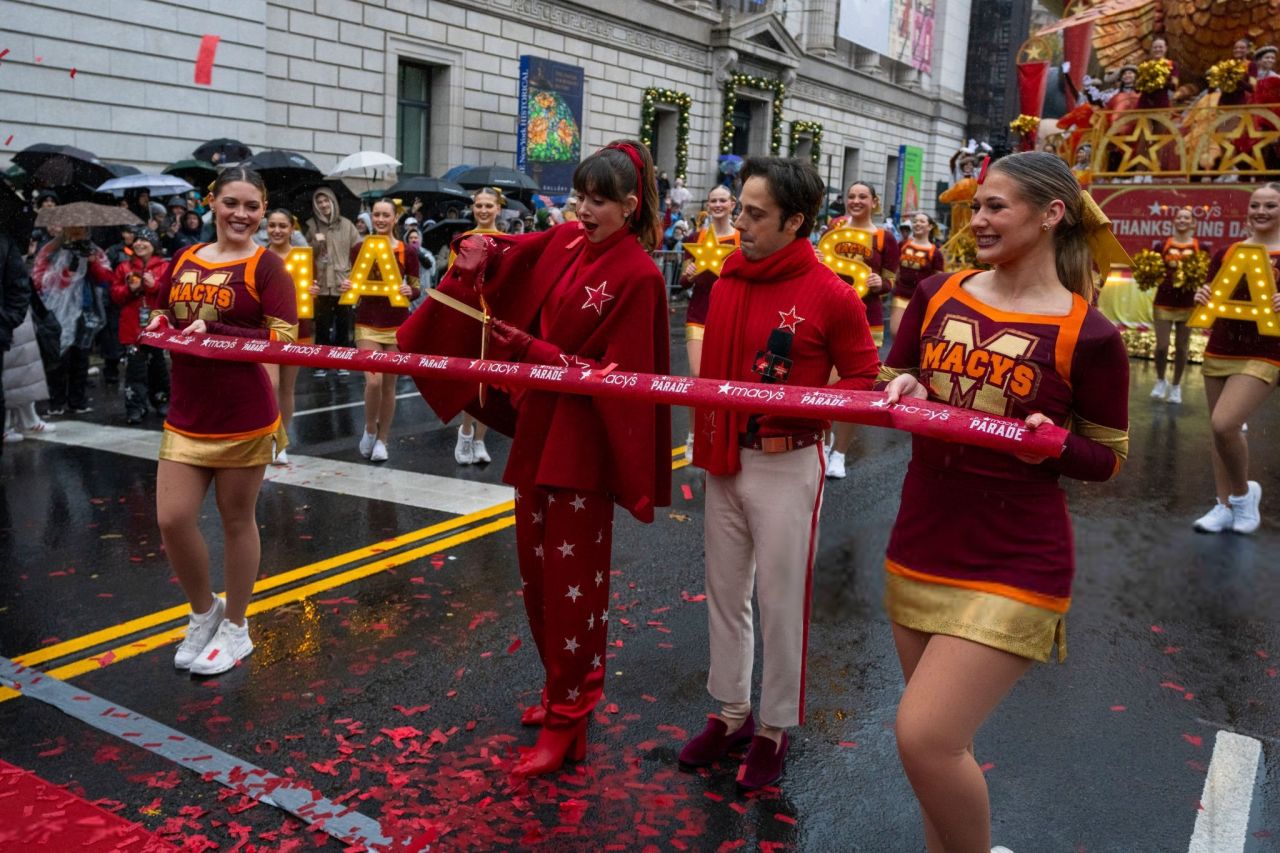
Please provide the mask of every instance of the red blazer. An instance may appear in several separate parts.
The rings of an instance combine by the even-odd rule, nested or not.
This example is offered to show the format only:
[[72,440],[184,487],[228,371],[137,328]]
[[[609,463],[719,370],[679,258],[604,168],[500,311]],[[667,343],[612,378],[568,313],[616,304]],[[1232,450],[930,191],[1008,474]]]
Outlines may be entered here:
[[[669,372],[669,332],[664,279],[651,258],[631,233],[624,230],[600,244],[591,244],[579,223],[571,221],[545,232],[518,236],[488,235],[463,238],[487,242],[488,255],[478,279],[493,315],[532,334],[536,339],[526,355],[527,362],[598,367],[615,363],[620,370],[665,374]],[[655,506],[670,505],[670,407],[646,403],[537,391],[506,393],[489,387],[484,407],[479,406],[476,382],[417,381],[420,392],[439,417],[448,422],[463,408],[491,427],[514,437],[503,480],[517,486],[531,485],[607,493],[640,521],[652,522]],[[402,351],[477,358],[481,331],[476,321],[430,299],[400,329],[396,337]],[[478,306],[476,287],[455,264],[441,281],[440,290]]]
[[[162,308],[158,300],[158,285],[168,265],[168,260],[153,255],[145,264],[135,256],[121,263],[115,268],[110,289],[110,295],[113,302],[121,307],[119,323],[119,342],[125,345],[134,345],[141,329],[140,310],[144,304],[147,309]],[[140,290],[135,294],[128,285],[130,275],[138,275],[149,271],[154,279],[153,288]]]

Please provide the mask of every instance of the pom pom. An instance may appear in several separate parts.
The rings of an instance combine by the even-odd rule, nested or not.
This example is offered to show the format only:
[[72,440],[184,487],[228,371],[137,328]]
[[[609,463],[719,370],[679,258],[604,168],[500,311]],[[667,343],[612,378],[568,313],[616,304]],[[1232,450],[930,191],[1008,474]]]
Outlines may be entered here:
[[1163,280],[1166,272],[1164,259],[1160,253],[1149,249],[1143,249],[1133,256],[1133,264],[1132,269],[1133,277],[1140,290],[1149,290],[1159,285]]
[[1242,59],[1228,59],[1219,62],[1210,67],[1206,73],[1206,81],[1209,87],[1218,90],[1223,93],[1233,93],[1237,91],[1247,75],[1248,71],[1248,62]]
[[1024,136],[1036,133],[1039,129],[1040,123],[1040,117],[1024,114],[1020,114],[1017,118],[1010,122],[1009,127],[1012,131]]
[[1178,289],[1197,290],[1206,282],[1210,259],[1208,253],[1203,251],[1198,251],[1186,257],[1178,264],[1173,277],[1173,286]]
[[1172,75],[1172,62],[1166,59],[1155,59],[1142,62],[1138,66],[1135,88],[1140,92],[1147,93],[1161,92],[1167,89]]

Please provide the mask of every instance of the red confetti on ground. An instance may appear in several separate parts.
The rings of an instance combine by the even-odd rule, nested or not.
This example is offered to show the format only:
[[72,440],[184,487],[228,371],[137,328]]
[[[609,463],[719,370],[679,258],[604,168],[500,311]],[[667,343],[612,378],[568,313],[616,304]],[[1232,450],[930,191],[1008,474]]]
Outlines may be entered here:
[[1160,634],[1164,633],[1164,629],[1160,626],[1156,625],[1152,625],[1150,630],[1154,633]]
[[1166,655],[1170,655],[1175,654],[1181,651],[1181,647],[1171,646],[1166,646],[1163,652]]
[[517,637],[511,642],[506,651],[507,654],[513,654],[521,648],[522,640]]
[[116,656],[113,651],[110,651],[95,659],[100,667],[105,667],[116,661]]
[[1159,684],[1161,688],[1173,690],[1180,692],[1185,692],[1186,688],[1180,685],[1170,681],[1164,681]]
[[743,803],[733,802],[729,803],[729,807],[735,811],[740,814],[746,814],[747,808]]
[[779,821],[791,825],[796,825],[796,819],[792,816],[781,813],[775,813],[774,818]]
[[854,741],[842,741],[837,744],[843,748],[856,748],[860,745]]
[[1126,706],[1122,705],[1114,705],[1110,707],[1110,711],[1117,712],[1122,712],[1126,711]]
[[93,853],[131,849],[154,851],[178,850],[137,824],[128,821],[0,759],[0,826],[4,827],[4,839],[14,849],[34,850],[39,849],[75,850],[79,853]]
[[1262,649],[1258,649],[1255,653],[1258,657],[1265,660],[1269,658],[1269,654],[1266,650]]
[[979,766],[981,770],[984,774],[995,768],[996,765],[992,762],[987,762]]
[[682,494],[685,500],[692,500],[693,496],[691,488],[688,484],[682,484],[681,487]]
[[1196,747],[1203,747],[1203,740],[1201,736],[1193,735],[1184,733],[1181,738],[1188,743]]
[[683,601],[691,603],[698,603],[706,600],[706,595],[704,594],[691,595],[686,591],[682,591],[681,596]]

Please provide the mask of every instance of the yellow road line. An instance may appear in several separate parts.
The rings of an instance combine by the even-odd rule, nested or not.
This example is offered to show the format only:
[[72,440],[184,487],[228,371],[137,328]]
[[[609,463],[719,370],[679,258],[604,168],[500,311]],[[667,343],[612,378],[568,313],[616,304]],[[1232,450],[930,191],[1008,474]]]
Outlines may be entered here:
[[[269,591],[297,580],[383,552],[422,540],[510,510],[514,507],[514,502],[505,502],[488,508],[380,541],[371,545],[259,580],[254,587],[255,594]],[[185,603],[15,657],[15,662],[28,667],[52,660],[181,618],[189,612],[189,606]]]
[[[514,526],[515,518],[511,515],[442,539],[432,541],[420,547],[399,553],[273,596],[253,601],[248,608],[248,615],[256,615],[328,590],[354,582],[427,556]],[[52,669],[46,674],[58,679],[67,680],[161,647],[177,640],[183,636],[186,626],[179,626],[126,644],[99,655],[86,658]],[[0,703],[19,696],[18,692],[0,687]]]

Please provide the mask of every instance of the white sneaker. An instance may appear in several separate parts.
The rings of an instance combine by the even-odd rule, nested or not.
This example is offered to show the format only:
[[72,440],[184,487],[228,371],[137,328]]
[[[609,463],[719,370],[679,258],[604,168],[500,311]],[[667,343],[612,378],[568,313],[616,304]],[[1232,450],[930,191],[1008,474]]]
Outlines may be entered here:
[[23,427],[22,431],[27,434],[39,435],[37,434],[56,432],[56,426],[49,422],[38,419],[35,424],[29,427]]
[[1014,853],[1010,849],[1006,847],[1001,845],[997,845],[991,849],[990,853]]
[[388,453],[385,443],[377,439],[374,443],[369,456],[370,462],[384,462],[388,460]]
[[364,458],[368,459],[372,454],[376,440],[376,435],[364,432],[358,446],[360,455]]
[[313,378],[320,379],[326,378],[328,374],[328,370],[322,368],[314,370],[312,374]]
[[692,461],[694,449],[694,436],[692,432],[688,434],[684,453],[684,457],[686,461],[691,463]]
[[1207,513],[1194,522],[1193,526],[1196,531],[1207,533],[1219,533],[1231,528],[1233,524],[1234,515],[1231,508],[1215,500],[1215,506]]
[[1170,385],[1167,401],[1172,404],[1182,404],[1182,393],[1180,385]]
[[190,666],[191,674],[204,676],[215,675],[228,671],[253,651],[254,647],[249,635],[247,620],[244,626],[236,626],[223,617],[219,622],[212,638],[197,656]]
[[3,443],[16,443],[24,440],[23,434],[17,430],[13,429],[6,429],[3,434]]
[[828,463],[826,473],[826,477],[834,479],[842,479],[846,477],[845,454],[832,450],[828,458]]
[[286,450],[281,449],[275,456],[272,462],[273,465],[280,466],[285,466],[289,465],[289,461]]
[[474,440],[472,446],[474,463],[479,464],[489,463],[492,461],[490,456],[487,451],[485,444],[483,440]]
[[1229,496],[1228,501],[1232,518],[1231,528],[1234,532],[1242,534],[1253,534],[1260,525],[1260,500],[1262,491],[1259,482],[1249,480],[1246,494],[1242,496]]
[[460,465],[469,465],[475,463],[474,446],[474,431],[470,434],[464,434],[460,426],[455,447],[455,461]]
[[222,597],[214,595],[214,605],[204,614],[190,613],[185,635],[175,654],[174,665],[176,669],[189,669],[196,658],[210,641],[216,632],[225,612],[225,601]]
[[1162,400],[1166,398],[1169,387],[1167,382],[1162,379],[1158,379],[1150,394],[1151,398]]

